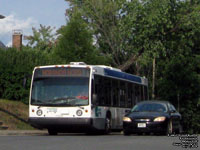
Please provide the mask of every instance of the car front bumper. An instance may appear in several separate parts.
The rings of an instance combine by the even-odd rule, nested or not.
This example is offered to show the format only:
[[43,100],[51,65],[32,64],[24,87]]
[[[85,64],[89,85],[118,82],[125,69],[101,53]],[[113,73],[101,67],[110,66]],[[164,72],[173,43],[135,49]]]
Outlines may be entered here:
[[[151,133],[149,132],[158,133],[163,133],[167,131],[167,127],[168,125],[167,121],[163,121],[163,122],[123,122],[123,128],[126,132],[135,133]],[[146,126],[144,127],[138,127],[138,124],[141,123],[146,124]]]

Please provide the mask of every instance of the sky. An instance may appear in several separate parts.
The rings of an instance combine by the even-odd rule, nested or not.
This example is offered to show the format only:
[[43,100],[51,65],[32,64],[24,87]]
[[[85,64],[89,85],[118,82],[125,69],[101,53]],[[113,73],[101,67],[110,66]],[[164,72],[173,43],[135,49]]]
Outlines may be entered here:
[[34,27],[38,29],[40,24],[47,26],[55,27],[57,29],[61,26],[66,24],[65,11],[69,6],[67,2],[64,0],[0,0],[0,14],[6,17],[4,19],[0,19],[0,41],[1,41],[7,46],[11,46],[12,40],[12,34],[13,30],[22,30],[24,36],[25,35],[32,35],[32,27]]

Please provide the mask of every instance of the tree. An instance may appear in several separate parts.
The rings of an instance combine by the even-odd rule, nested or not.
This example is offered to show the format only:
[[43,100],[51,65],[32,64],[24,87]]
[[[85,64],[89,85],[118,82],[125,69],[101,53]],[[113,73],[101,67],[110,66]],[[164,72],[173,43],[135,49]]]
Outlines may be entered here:
[[[118,0],[113,1],[107,0],[98,0],[100,1],[92,0],[79,1],[75,0],[69,0],[73,8],[68,11],[69,16],[78,9],[83,17],[87,21],[89,26],[90,26],[97,41],[96,45],[101,51],[101,52],[110,57],[112,61],[112,65],[121,69],[125,71],[129,70],[133,65],[135,69],[133,73],[137,73],[140,67],[138,67],[138,59],[143,55],[144,52],[150,54],[144,54],[145,55],[159,55],[157,53],[161,51],[165,50],[162,40],[166,28],[170,28],[171,24],[170,17],[173,16],[174,11],[170,12],[176,6],[172,6],[175,1],[169,1],[165,0],[161,2],[160,0],[150,1],[152,0],[132,0],[134,1]],[[169,26],[165,27],[167,23]]]
[[28,44],[26,45],[33,47],[35,49],[43,51],[48,53],[52,50],[55,43],[55,41],[56,33],[53,33],[53,30],[56,29],[49,26],[44,26],[40,24],[40,27],[37,31],[37,29],[33,27],[32,29],[33,33],[33,35],[29,36],[25,36],[26,38],[27,41],[28,39]]
[[71,61],[81,61],[85,62],[89,64],[105,63],[105,58],[102,56],[100,54],[96,49],[93,44],[93,37],[88,26],[87,25],[84,21],[80,14],[78,12],[75,14],[73,14],[73,16],[70,20],[67,25],[62,27],[59,32],[60,34],[54,53],[54,56],[56,60],[61,63],[68,63]]
[[126,48],[123,47],[127,44],[124,44],[129,40],[126,40],[126,33],[125,35],[123,34],[128,32],[124,31],[123,24],[120,23],[122,16],[123,18],[123,12],[119,10],[121,10],[123,6],[123,2],[125,2],[125,0],[118,0],[114,1],[106,0],[98,0],[100,1],[92,0],[79,1],[75,0],[70,0],[70,2],[73,8],[69,8],[71,9],[69,11],[68,9],[69,19],[72,13],[76,11],[80,11],[82,16],[88,24],[93,32],[93,34],[96,40],[96,47],[103,53],[112,60],[111,64],[116,67],[117,67],[123,63],[127,58],[129,54],[127,52]]

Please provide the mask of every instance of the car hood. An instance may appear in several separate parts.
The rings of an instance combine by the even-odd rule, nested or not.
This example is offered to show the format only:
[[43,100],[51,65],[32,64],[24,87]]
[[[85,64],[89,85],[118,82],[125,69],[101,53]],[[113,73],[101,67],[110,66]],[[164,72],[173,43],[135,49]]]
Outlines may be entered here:
[[132,112],[129,114],[125,116],[135,119],[138,118],[151,118],[149,119],[161,116],[163,116],[167,117],[169,115],[167,113],[161,112]]

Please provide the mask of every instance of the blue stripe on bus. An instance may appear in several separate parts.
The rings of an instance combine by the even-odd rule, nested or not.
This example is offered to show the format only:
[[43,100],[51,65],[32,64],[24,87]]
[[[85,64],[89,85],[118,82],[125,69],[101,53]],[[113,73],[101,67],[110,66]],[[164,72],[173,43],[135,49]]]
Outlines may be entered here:
[[142,83],[142,82],[141,78],[136,76],[132,75],[122,72],[120,72],[108,69],[104,69],[105,76],[106,75],[114,77],[123,79],[135,82]]

